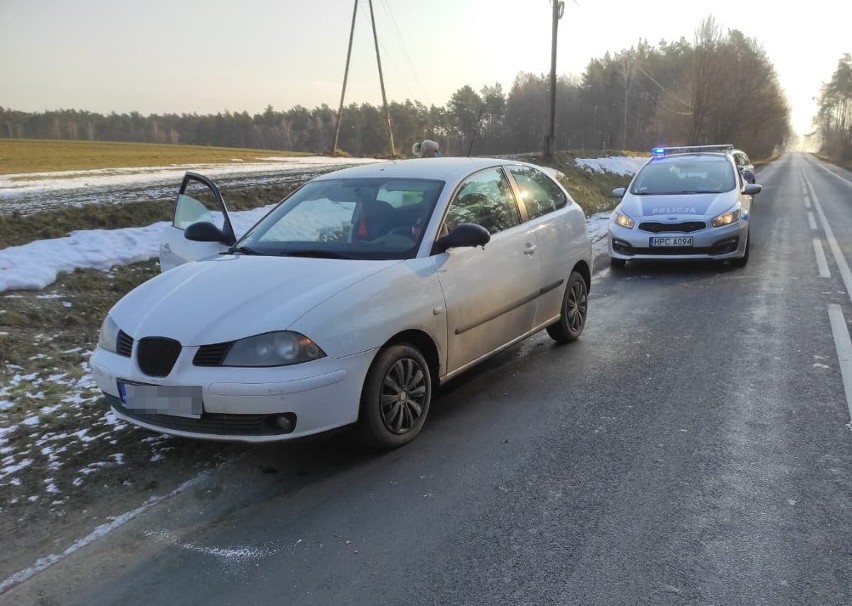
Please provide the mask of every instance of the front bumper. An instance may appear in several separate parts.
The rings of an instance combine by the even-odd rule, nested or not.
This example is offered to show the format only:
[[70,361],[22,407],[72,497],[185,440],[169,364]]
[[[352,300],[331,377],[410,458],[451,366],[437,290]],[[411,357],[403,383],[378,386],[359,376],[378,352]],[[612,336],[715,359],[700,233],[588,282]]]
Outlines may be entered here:
[[[375,354],[374,350],[338,359],[325,358],[307,363],[284,367],[264,368],[203,367],[192,365],[192,351],[183,352],[168,377],[150,377],[140,372],[134,360],[97,348],[90,361],[94,378],[116,415],[121,419],[149,430],[177,436],[221,441],[264,442],[289,440],[319,433],[354,423],[358,417],[363,382]],[[129,408],[122,401],[118,383],[162,386],[165,393],[169,388],[195,389],[201,393],[200,415],[168,414],[168,399],[152,402],[149,408]]]
[[[625,228],[611,221],[608,230],[608,245],[609,253],[612,258],[624,260],[638,259],[649,260],[716,260],[737,259],[745,256],[750,224],[746,218],[730,225],[721,227],[708,227],[692,232],[669,232],[665,231],[653,232],[641,230],[637,227]],[[693,243],[691,247],[650,247],[650,240],[655,237],[692,237]]]

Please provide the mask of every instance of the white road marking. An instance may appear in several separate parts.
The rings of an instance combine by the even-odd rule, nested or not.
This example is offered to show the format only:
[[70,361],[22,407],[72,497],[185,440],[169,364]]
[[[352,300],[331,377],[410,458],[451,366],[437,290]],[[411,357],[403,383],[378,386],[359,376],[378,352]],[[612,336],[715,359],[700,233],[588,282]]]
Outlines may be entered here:
[[811,203],[809,198],[808,195],[805,195],[804,201],[805,207],[806,209],[810,210],[811,208]]
[[814,213],[809,211],[807,214],[808,218],[808,222],[811,230],[816,230],[818,229],[815,218]]
[[819,278],[830,278],[831,276],[827,263],[827,261],[821,241],[814,237],[813,243],[818,269]]
[[209,476],[209,472],[203,472],[197,476],[180,485],[173,491],[167,495],[150,497],[143,505],[138,508],[115,517],[112,521],[98,526],[88,535],[76,541],[61,554],[51,554],[41,558],[28,568],[14,574],[0,583],[0,594],[42,572],[54,564],[58,562],[137,517],[158,503],[170,497],[175,496],[196,485]]
[[852,298],[852,273],[846,260],[842,253],[827,219],[823,212],[812,186],[805,177],[809,187],[816,211],[822,225],[827,241],[832,252],[845,288],[848,295]]
[[839,179],[847,184],[852,185],[852,181],[843,176],[832,171],[820,163],[814,162],[815,165],[823,170],[829,174]]
[[841,308],[839,304],[830,304],[828,308],[832,332],[834,337],[845,392],[847,401],[847,405],[850,417],[850,422],[852,422],[852,382],[852,340],[850,337],[846,321]]

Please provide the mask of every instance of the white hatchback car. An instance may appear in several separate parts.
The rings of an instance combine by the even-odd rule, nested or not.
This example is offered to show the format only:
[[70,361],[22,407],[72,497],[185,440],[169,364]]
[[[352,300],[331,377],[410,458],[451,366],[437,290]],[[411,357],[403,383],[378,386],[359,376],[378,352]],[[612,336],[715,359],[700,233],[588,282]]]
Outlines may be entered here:
[[178,195],[173,225],[166,229],[161,247],[162,274],[132,290],[110,310],[91,361],[94,377],[118,417],[151,430],[186,437],[253,442],[286,440],[354,424],[360,441],[376,448],[393,448],[414,439],[424,424],[435,387],[491,355],[545,328],[557,342],[571,342],[580,336],[586,321],[592,257],[583,211],[556,180],[532,164],[496,159],[443,158],[385,162],[345,169],[315,178],[290,195],[237,240],[231,217],[216,185],[202,176],[187,172]]

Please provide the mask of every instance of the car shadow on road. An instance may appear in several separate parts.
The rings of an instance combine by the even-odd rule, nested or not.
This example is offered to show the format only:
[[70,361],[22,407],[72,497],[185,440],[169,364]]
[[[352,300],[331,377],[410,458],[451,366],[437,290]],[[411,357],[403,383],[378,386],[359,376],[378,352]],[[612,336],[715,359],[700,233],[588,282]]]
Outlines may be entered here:
[[613,266],[610,270],[611,274],[618,277],[661,275],[666,276],[696,276],[719,275],[743,269],[728,261],[687,260],[683,261],[671,260],[664,261],[642,260],[633,260],[627,262],[626,266],[622,267]]

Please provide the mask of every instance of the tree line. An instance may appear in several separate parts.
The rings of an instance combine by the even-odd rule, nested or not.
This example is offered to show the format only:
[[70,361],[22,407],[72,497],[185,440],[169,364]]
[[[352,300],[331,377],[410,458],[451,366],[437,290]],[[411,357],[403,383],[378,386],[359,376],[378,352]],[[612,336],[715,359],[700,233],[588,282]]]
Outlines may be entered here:
[[831,80],[823,86],[818,101],[818,112],[815,122],[821,142],[821,149],[835,159],[843,161],[852,160],[852,57],[847,52],[838,62],[837,68],[833,74]]
[[[617,149],[645,151],[656,145],[732,143],[758,158],[768,156],[790,138],[789,109],[774,68],[759,43],[734,29],[723,33],[711,16],[702,21],[691,44],[683,38],[673,43],[662,41],[654,46],[643,40],[631,48],[590,61],[581,77],[562,77],[557,80],[556,149],[606,150]],[[0,107],[0,137],[120,141],[236,147],[330,153],[338,121],[337,111],[325,105],[311,109],[299,105],[283,112],[269,105],[261,114],[222,112],[212,115],[184,114],[142,115],[137,112],[104,115],[75,109],[28,113]],[[455,92],[445,106],[427,106],[415,101],[391,102],[388,106],[397,155],[407,156],[413,143],[426,137],[439,141],[443,155],[487,155],[540,151],[549,129],[549,78],[546,74],[519,73],[507,94],[498,82],[476,91],[468,84]],[[352,103],[342,109],[337,149],[354,156],[386,156],[391,153],[384,107]],[[842,112],[837,108],[834,96],[826,97],[826,127],[837,128],[839,118],[849,131],[848,75]]]

